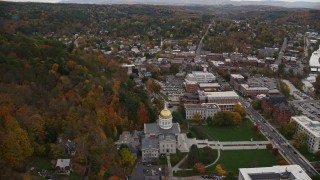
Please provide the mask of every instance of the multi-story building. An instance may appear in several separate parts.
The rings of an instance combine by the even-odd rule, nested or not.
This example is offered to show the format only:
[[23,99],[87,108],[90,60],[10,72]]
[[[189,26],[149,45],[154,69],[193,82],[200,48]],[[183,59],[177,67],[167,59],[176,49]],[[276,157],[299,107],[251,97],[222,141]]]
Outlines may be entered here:
[[255,97],[258,95],[263,94],[267,94],[265,95],[271,94],[276,95],[274,94],[279,94],[279,91],[277,89],[277,85],[275,79],[265,77],[253,78],[248,79],[248,81],[246,81],[242,78],[236,75],[232,76],[231,75],[230,83],[236,91],[240,93],[243,96],[251,97]]
[[219,106],[217,104],[211,103],[204,103],[200,104],[186,104],[184,105],[186,113],[186,119],[192,119],[195,114],[200,114],[202,119],[205,119],[209,117],[213,117],[215,113],[219,112],[220,110]]
[[239,171],[238,180],[311,180],[311,179],[303,170],[299,165],[287,165],[285,166],[277,166],[269,167],[249,168],[240,168]]
[[199,103],[214,103],[218,105],[221,110],[226,110],[233,111],[234,109],[234,105],[239,103],[239,98],[238,94],[234,91],[216,92],[210,92],[198,91],[199,101]]
[[239,92],[243,95],[241,96],[251,97],[255,97],[260,94],[267,94],[269,93],[269,89],[266,87],[251,87],[247,84],[241,84],[240,86],[240,90]]
[[221,87],[219,83],[199,83],[198,85],[200,90],[203,91],[211,92],[213,91],[217,91],[221,89]]
[[233,86],[234,86],[235,79],[236,80],[243,80],[244,82],[244,77],[240,74],[231,74],[230,77],[230,85]]
[[294,116],[292,117],[291,117],[290,121],[293,121],[297,123],[296,128],[296,133],[298,133],[302,132],[306,135],[307,139],[307,143],[309,152],[314,153],[316,153],[320,148],[320,122],[316,121],[312,121],[312,120],[305,116]]
[[203,83],[212,82],[216,80],[216,78],[212,73],[200,71],[194,71],[190,74],[187,74],[186,79],[187,80],[189,81],[193,81],[199,83]]
[[311,57],[310,58],[309,64],[311,72],[320,72],[320,60],[319,62],[320,56],[320,47],[319,45],[319,49],[313,52]]
[[198,83],[194,81],[190,81],[186,80],[185,79],[184,86],[186,90],[186,92],[191,93],[197,92],[199,88]]

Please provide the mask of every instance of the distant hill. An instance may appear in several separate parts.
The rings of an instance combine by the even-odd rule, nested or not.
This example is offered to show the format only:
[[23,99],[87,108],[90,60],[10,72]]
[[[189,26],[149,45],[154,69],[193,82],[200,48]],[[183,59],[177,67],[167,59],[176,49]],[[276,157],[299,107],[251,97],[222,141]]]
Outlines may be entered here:
[[277,6],[291,8],[307,8],[320,9],[320,2],[307,2],[301,1],[295,2],[275,1],[271,0],[263,1],[242,1],[220,0],[174,0],[176,1],[164,0],[160,1],[156,0],[94,0],[90,1],[84,0],[63,0],[59,2],[62,3],[69,3],[90,4],[146,4],[167,5],[224,5],[228,4],[237,5],[260,5]]

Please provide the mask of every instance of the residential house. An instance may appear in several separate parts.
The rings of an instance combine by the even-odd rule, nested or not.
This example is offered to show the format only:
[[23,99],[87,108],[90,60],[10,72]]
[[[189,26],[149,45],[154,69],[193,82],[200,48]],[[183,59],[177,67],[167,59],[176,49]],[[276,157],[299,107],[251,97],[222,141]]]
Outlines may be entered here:
[[56,172],[57,174],[61,174],[70,175],[71,169],[71,160],[69,159],[58,159],[56,165]]
[[76,152],[76,146],[74,142],[73,142],[69,139],[68,139],[64,146],[65,150],[65,152],[69,155],[70,155],[74,156]]

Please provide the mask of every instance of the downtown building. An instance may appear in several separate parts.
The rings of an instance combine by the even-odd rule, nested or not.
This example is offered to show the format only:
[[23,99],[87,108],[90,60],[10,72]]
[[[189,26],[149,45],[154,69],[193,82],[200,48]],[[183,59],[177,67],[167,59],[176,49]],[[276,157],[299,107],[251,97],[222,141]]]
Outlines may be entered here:
[[222,111],[226,110],[231,111],[235,110],[234,109],[234,105],[239,103],[239,95],[234,91],[215,92],[210,92],[198,91],[199,101],[200,104],[205,103],[212,103],[217,104]]
[[312,121],[312,120],[305,116],[294,116],[290,118],[291,123],[293,121],[297,123],[296,128],[296,133],[300,133],[301,132],[305,134],[307,138],[307,144],[309,152],[314,153],[316,153],[320,148],[320,122],[316,121]]
[[205,83],[212,82],[216,80],[216,78],[213,74],[206,71],[192,71],[192,73],[188,74],[187,73],[186,80],[187,81],[191,81],[199,83]]
[[309,62],[310,70],[312,73],[316,73],[320,72],[320,47],[319,45],[319,49],[313,52]]
[[248,168],[240,168],[239,171],[238,180],[311,180],[311,179],[302,168],[298,165],[287,165],[285,166],[278,166],[268,167]]
[[204,103],[200,104],[186,104],[184,105],[186,114],[186,119],[192,119],[195,114],[200,114],[201,118],[202,119],[204,120],[208,118],[209,117],[213,117],[215,114],[216,113],[220,111],[220,109],[218,105],[213,103]]

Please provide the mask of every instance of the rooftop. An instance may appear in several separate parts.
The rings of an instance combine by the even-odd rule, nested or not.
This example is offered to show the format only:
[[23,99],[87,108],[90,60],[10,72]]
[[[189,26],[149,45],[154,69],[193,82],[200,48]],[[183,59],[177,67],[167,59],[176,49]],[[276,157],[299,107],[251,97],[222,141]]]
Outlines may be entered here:
[[245,78],[240,74],[231,74],[230,76],[234,78]]
[[271,167],[251,168],[240,168],[239,170],[242,175],[244,180],[267,180],[265,179],[272,180],[278,180],[282,178],[284,178],[290,180],[297,180],[295,179],[303,180],[311,180],[311,179],[302,169],[299,165],[289,165],[285,166],[275,166]]
[[199,96],[217,97],[230,97],[239,98],[238,94],[234,91],[230,91],[218,92],[210,92],[198,91]]
[[70,159],[57,159],[56,167],[60,167],[63,168],[69,166],[70,166]]
[[158,146],[158,142],[159,142],[158,138],[151,138],[145,137],[147,138],[143,138],[142,141],[141,146],[141,150],[148,149],[156,149],[160,148]]
[[199,83],[199,87],[220,87],[220,84],[218,83]]
[[290,118],[292,119],[298,123],[306,129],[315,136],[319,138],[320,136],[320,122],[316,121],[312,121],[312,120],[305,116],[294,116]]
[[200,109],[204,108],[211,109],[220,109],[218,105],[214,103],[204,103],[200,104],[185,104],[185,108],[188,109]]
[[320,46],[319,49],[313,52],[309,62],[309,64],[311,68],[314,67],[320,67],[320,61],[319,63],[320,57]]

